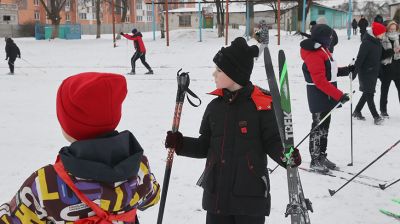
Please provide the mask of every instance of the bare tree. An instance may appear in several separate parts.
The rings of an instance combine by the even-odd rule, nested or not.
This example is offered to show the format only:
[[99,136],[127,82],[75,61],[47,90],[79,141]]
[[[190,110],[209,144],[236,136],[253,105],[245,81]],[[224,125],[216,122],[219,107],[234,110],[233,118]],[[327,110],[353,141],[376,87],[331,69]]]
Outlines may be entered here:
[[54,29],[52,37],[53,38],[57,36],[58,36],[58,30],[61,19],[60,14],[60,12],[63,8],[66,2],[66,0],[48,0],[49,4],[50,5],[45,5],[47,4],[43,1],[45,0],[40,0],[41,3],[45,10],[47,14],[47,18],[50,19]]
[[215,0],[216,7],[217,11],[217,23],[218,33],[218,37],[220,37],[224,36],[224,18],[225,13],[223,5],[223,2],[220,0]]
[[368,1],[362,9],[363,13],[365,17],[368,21],[373,21],[374,17],[378,14],[380,13],[379,10],[379,4],[376,3],[372,1]]

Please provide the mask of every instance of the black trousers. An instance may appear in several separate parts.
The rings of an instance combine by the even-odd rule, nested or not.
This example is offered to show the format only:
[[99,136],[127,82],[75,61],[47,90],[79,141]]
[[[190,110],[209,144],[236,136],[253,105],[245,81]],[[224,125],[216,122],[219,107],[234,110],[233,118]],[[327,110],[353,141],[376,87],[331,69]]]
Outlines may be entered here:
[[357,28],[354,29],[353,27],[353,35],[357,35]]
[[[328,116],[321,125],[316,128],[310,135],[309,142],[309,148],[310,154],[312,159],[317,159],[321,154],[325,154],[327,150],[328,138],[329,128],[330,126],[331,116]],[[313,119],[311,130],[317,126],[321,121],[330,111],[325,111],[327,112],[313,113],[312,114],[312,121]]]
[[361,30],[360,28],[360,37],[362,42],[364,36],[366,32],[366,30]]
[[360,112],[361,112],[366,102],[368,105],[369,109],[371,113],[374,118],[379,117],[379,115],[376,109],[376,107],[374,101],[374,93],[363,93],[357,105],[356,106],[355,111]]
[[14,65],[16,58],[12,58],[10,57],[8,61],[9,68],[11,73],[14,73]]
[[131,59],[131,63],[132,71],[135,72],[135,64],[138,59],[140,59],[142,63],[149,71],[152,70],[148,63],[146,61],[145,57],[145,53],[142,53],[138,51],[136,51],[132,57]]
[[265,216],[256,216],[236,215],[221,215],[208,212],[207,211],[206,224],[264,224],[265,222]]
[[392,80],[390,79],[381,79],[381,87],[380,106],[380,111],[383,112],[387,112],[388,94],[390,85],[393,80],[394,82],[397,89],[399,101],[400,103],[400,79]]

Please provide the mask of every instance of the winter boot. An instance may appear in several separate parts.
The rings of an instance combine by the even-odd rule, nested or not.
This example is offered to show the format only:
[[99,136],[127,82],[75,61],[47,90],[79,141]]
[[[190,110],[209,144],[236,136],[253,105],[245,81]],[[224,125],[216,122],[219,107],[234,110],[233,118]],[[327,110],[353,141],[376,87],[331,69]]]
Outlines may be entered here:
[[328,173],[329,171],[329,170],[325,165],[321,159],[321,157],[317,157],[317,158],[311,160],[310,166],[310,170],[311,169],[316,172],[323,173]]
[[389,118],[389,116],[387,112],[386,111],[382,111],[381,113],[381,117],[385,118]]
[[374,120],[374,124],[377,125],[382,125],[384,121],[384,119],[382,117],[378,116],[379,117],[375,117]]
[[321,159],[320,159],[323,164],[329,169],[334,170],[336,168],[336,164],[332,162],[329,159],[328,161],[327,154],[325,153],[321,153]]
[[131,72],[127,73],[127,75],[135,75],[135,70],[132,69]]
[[367,119],[363,116],[362,116],[361,112],[355,111],[354,111],[352,116],[358,120],[362,120],[364,121]]
[[154,74],[153,70],[149,70],[149,71],[144,74]]

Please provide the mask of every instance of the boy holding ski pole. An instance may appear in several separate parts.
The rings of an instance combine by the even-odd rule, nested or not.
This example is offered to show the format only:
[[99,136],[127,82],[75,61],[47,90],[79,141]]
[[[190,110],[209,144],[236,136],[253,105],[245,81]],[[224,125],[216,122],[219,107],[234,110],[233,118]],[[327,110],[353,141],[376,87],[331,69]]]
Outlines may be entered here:
[[[207,158],[205,168],[197,184],[204,189],[202,206],[207,211],[206,224],[264,224],[265,216],[269,215],[271,206],[270,185],[267,168],[267,155],[282,166],[286,168],[286,164],[282,161],[284,151],[278,129],[274,112],[272,108],[272,98],[250,82],[250,77],[254,63],[254,58],[259,55],[258,46],[248,46],[245,38],[239,37],[234,40],[230,46],[222,48],[215,56],[213,60],[216,65],[216,69],[213,74],[217,90],[209,93],[217,97],[208,104],[202,120],[199,137],[185,137],[179,132],[168,132],[165,143],[167,148],[174,148],[177,155],[195,158]],[[299,152],[296,148],[292,154],[293,166],[301,165],[301,158]]]

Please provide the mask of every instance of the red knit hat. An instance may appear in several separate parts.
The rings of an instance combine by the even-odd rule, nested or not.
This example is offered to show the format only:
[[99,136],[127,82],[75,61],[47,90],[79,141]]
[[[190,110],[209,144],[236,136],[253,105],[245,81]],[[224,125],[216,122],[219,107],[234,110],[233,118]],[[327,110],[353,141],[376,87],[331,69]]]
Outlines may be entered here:
[[58,90],[56,103],[57,115],[60,125],[67,134],[77,140],[81,140],[93,138],[102,134],[115,130],[121,118],[121,107],[127,93],[127,86],[125,77],[117,74],[105,73],[88,72],[82,73],[69,77],[63,81]]
[[373,22],[371,28],[372,26],[372,31],[375,37],[376,36],[377,36],[386,32],[386,27],[383,25],[379,23],[375,22]]

